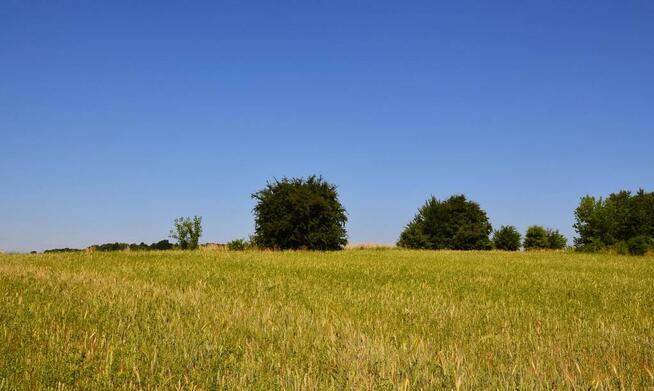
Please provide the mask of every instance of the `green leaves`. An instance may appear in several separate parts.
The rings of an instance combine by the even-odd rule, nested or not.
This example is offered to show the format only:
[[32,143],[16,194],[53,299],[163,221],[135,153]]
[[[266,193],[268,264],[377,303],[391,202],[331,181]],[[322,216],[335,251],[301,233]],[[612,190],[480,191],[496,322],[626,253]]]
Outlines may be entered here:
[[339,250],[347,244],[347,237],[345,226],[347,219],[346,212],[339,200],[335,185],[326,182],[321,177],[311,176],[306,179],[300,178],[285,178],[267,184],[265,188],[253,194],[252,198],[258,201],[254,209],[255,219],[255,232],[254,241],[256,245],[263,248],[284,249]]
[[490,249],[492,245],[488,237],[492,229],[485,211],[480,208],[479,204],[466,200],[465,195],[455,195],[444,201],[439,201],[433,196],[419,209],[418,213],[401,234],[397,244],[400,247],[420,249],[445,249],[468,250],[483,250]]
[[[575,222],[574,226],[579,236],[575,241],[575,247],[582,251],[596,251],[607,248],[619,250],[628,245],[629,241],[640,236],[650,239],[654,238],[654,193],[641,189],[633,195],[630,191],[621,191],[610,195],[605,200],[601,198],[597,199],[591,196],[586,196],[581,199],[579,205],[575,211]],[[649,241],[638,239],[642,244]]]
[[202,234],[202,229],[201,222],[202,218],[198,216],[194,216],[192,219],[189,217],[181,217],[174,220],[174,229],[170,231],[170,237],[178,241],[179,247],[184,250],[188,249],[193,250],[198,248],[199,240]]
[[521,235],[515,227],[511,225],[507,226],[503,226],[498,230],[494,232],[493,242],[495,249],[509,251],[515,251],[519,250],[521,243]]

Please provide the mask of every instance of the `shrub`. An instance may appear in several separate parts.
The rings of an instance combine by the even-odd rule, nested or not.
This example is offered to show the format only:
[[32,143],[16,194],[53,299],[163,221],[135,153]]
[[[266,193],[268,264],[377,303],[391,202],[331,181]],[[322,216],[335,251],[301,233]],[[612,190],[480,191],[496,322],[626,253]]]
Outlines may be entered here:
[[[575,244],[575,250],[582,252],[598,252],[605,251],[606,247],[600,239],[596,238],[592,238],[581,245]],[[575,243],[577,243],[576,240],[575,238]],[[626,245],[627,244],[623,242]]]
[[79,252],[83,250],[72,248],[56,248],[54,249],[48,249],[43,252],[46,253],[54,253],[73,252]]
[[173,249],[174,245],[167,240],[161,240],[161,241],[154,243],[150,244],[150,249],[155,250],[169,250]]
[[128,249],[130,245],[127,243],[113,242],[115,243],[107,243],[96,245],[91,246],[91,249],[97,251],[105,252],[112,251],[119,251]]
[[231,241],[226,244],[229,251],[242,251],[247,249],[250,247],[250,243],[247,240],[243,239],[236,239]]
[[643,235],[639,235],[632,238],[627,241],[627,247],[630,255],[635,255],[642,256],[646,254],[649,249],[651,245],[649,237]]
[[494,232],[493,239],[493,243],[495,248],[499,250],[514,251],[519,250],[521,243],[521,236],[517,229],[513,226],[509,225],[510,226],[503,226],[498,230]]
[[201,217],[194,216],[192,220],[190,217],[181,217],[174,220],[174,229],[170,231],[170,237],[178,241],[179,247],[183,250],[189,249],[190,250],[198,249],[199,239],[202,234]]
[[641,189],[634,194],[628,191],[622,191],[611,194],[605,199],[586,196],[581,199],[579,205],[575,211],[575,222],[574,227],[578,235],[573,242],[577,250],[584,251],[595,251],[607,248],[613,248],[620,252],[621,242],[627,243],[631,239],[638,236],[643,236],[654,239],[654,192],[646,192]]
[[529,227],[526,233],[524,240],[523,246],[525,250],[540,249],[545,249],[549,248],[549,244],[548,233],[546,229],[541,226],[535,225]]
[[567,241],[566,237],[557,230],[547,229],[547,234],[548,248],[557,250],[564,249],[567,245]]
[[132,251],[146,251],[150,250],[150,246],[149,246],[143,242],[142,242],[139,244],[133,243],[129,245],[129,250]]
[[347,236],[345,226],[347,219],[346,212],[339,200],[335,185],[325,182],[321,177],[311,176],[306,179],[300,178],[284,178],[280,181],[269,182],[264,189],[252,194],[252,198],[257,201],[254,211],[255,217],[255,227],[254,244],[261,248],[284,249],[339,250],[347,244]]
[[405,228],[401,234],[397,244],[399,247],[423,249],[487,250],[493,247],[488,237],[493,228],[488,220],[486,213],[477,203],[466,200],[465,195],[455,195],[444,201],[440,201],[432,196],[419,210],[415,217]]

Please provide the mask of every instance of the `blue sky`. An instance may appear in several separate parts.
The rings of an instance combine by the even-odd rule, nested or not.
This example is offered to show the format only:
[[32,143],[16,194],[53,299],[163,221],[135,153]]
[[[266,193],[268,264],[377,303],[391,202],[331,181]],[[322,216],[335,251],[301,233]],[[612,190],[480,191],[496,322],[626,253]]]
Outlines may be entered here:
[[620,189],[654,188],[654,3],[575,1],[457,2],[311,1],[299,2],[9,1],[0,4],[0,251],[26,251],[57,247],[81,247],[109,241],[150,242],[166,238],[176,216],[203,215],[205,234],[201,241],[220,242],[249,235],[253,230],[251,194],[275,177],[321,174],[339,187],[340,197],[349,214],[349,241],[393,243],[428,195],[444,198],[459,192],[482,204],[494,227],[511,223],[524,231],[531,223],[557,228],[572,238],[573,209],[584,194],[605,195]]

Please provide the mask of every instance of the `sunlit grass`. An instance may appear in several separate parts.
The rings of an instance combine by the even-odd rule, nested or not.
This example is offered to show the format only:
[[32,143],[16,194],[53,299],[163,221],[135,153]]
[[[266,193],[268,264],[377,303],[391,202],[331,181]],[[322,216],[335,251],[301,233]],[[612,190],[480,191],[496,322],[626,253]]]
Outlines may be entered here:
[[0,389],[77,388],[291,389],[579,388],[654,388],[654,258],[562,253],[439,252],[363,250],[326,253],[294,252],[133,252],[36,255],[0,255]]

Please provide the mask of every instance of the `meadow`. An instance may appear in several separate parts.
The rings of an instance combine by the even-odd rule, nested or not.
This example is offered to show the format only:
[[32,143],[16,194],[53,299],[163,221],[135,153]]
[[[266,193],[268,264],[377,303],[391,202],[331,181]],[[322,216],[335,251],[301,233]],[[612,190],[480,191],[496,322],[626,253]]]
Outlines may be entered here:
[[58,389],[535,389],[569,388],[596,389],[650,389],[654,387],[654,258],[560,252],[475,252],[384,250],[365,249],[328,252],[192,251],[80,253],[22,255],[0,255],[0,390],[53,388]]

